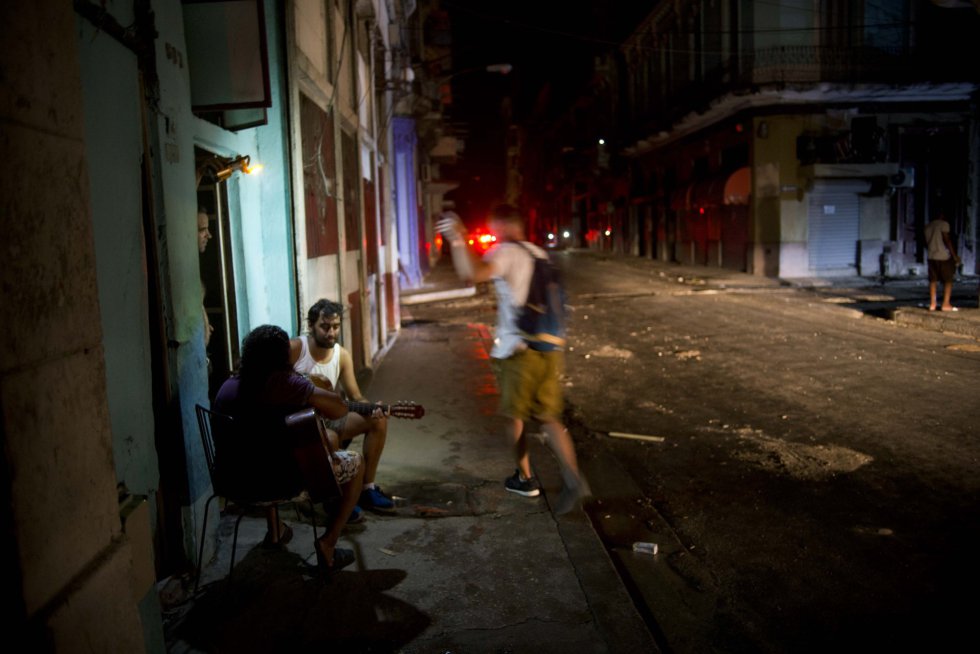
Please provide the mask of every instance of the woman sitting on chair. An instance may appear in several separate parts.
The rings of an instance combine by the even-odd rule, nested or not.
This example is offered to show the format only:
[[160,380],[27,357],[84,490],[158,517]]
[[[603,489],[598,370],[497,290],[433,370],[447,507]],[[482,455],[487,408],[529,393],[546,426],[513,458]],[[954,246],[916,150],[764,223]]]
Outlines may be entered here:
[[[278,497],[294,497],[308,486],[294,457],[284,417],[311,406],[328,419],[340,418],[348,412],[347,406],[338,393],[315,387],[311,381],[293,372],[289,357],[289,337],[281,328],[265,324],[250,332],[243,341],[239,371],[221,386],[214,403],[214,410],[232,416],[238,426],[233,442],[218,443],[217,450],[218,470],[229,477],[226,482],[256,500]],[[336,547],[341,532],[358,500],[364,473],[361,457],[357,452],[340,450],[329,455],[333,470],[342,492],[337,511],[331,513],[326,533],[315,543],[318,565],[324,572],[334,572],[354,562],[353,551]],[[275,507],[268,512],[269,531],[265,541],[284,543],[292,533],[280,522]]]

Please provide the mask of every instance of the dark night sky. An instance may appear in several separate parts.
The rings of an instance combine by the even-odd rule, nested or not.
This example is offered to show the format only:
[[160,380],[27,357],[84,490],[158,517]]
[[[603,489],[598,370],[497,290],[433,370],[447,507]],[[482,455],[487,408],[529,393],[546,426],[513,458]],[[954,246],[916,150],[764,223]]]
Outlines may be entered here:
[[552,104],[557,109],[565,108],[588,80],[594,56],[615,46],[650,9],[654,2],[625,2],[586,0],[566,0],[559,2],[532,0],[443,0],[442,6],[450,13],[453,31],[453,71],[467,70],[497,63],[511,63],[514,70],[507,76],[479,71],[464,73],[453,79],[453,103],[447,113],[462,132],[467,146],[458,165],[445,170],[443,176],[458,180],[462,185],[448,197],[456,201],[458,211],[468,223],[476,224],[491,203],[502,198],[504,191],[504,153],[505,124],[501,108],[506,98],[510,98],[514,122],[520,122],[531,110],[542,89],[547,85]]

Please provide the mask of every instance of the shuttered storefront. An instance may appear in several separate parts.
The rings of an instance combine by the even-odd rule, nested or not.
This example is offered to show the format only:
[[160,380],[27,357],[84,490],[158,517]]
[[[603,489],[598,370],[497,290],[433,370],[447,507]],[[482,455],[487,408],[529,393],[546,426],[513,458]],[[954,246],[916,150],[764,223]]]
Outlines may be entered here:
[[856,265],[859,234],[859,193],[867,190],[867,182],[846,181],[842,182],[821,181],[815,184],[809,196],[808,215],[809,227],[808,246],[810,271],[823,274],[856,272]]

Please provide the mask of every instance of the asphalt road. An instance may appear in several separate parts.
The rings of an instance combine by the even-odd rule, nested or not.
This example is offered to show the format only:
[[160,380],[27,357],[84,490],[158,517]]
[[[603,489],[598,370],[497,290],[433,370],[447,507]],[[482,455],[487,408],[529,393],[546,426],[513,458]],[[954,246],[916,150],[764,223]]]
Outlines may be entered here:
[[[583,253],[558,253],[566,274],[572,311],[566,381],[568,421],[597,498],[586,509],[665,652],[952,651],[973,640],[972,625],[979,603],[973,596],[980,580],[980,483],[978,479],[980,354],[975,341],[866,317],[807,292],[744,276],[713,280],[680,279],[663,266],[637,259],[615,259]],[[442,305],[438,319],[493,321],[491,294]],[[636,539],[658,543],[658,555],[633,554],[629,547]]]
[[[829,304],[805,292],[775,286],[714,288],[659,275],[663,269],[635,261],[569,255],[566,271],[573,307],[567,388],[583,458],[603,462],[595,474],[608,475],[610,458],[632,479],[640,495],[612,498],[591,508],[593,520],[634,582],[634,591],[668,651],[845,651],[939,649],[968,637],[977,606],[980,487],[977,476],[980,353],[961,348],[964,338],[902,327]],[[663,540],[658,557],[644,557],[623,552],[629,537]],[[655,436],[664,440],[648,442],[611,438],[608,432]]]

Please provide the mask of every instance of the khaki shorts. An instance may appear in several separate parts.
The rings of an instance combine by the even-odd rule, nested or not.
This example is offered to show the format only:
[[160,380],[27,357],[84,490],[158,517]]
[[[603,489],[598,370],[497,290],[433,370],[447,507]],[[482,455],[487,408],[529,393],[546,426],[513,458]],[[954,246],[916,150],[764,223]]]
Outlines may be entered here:
[[500,391],[499,413],[506,417],[525,420],[531,417],[541,420],[560,419],[563,411],[563,399],[560,380],[564,370],[564,353],[560,351],[542,352],[528,349],[504,359],[492,359],[492,363]]

